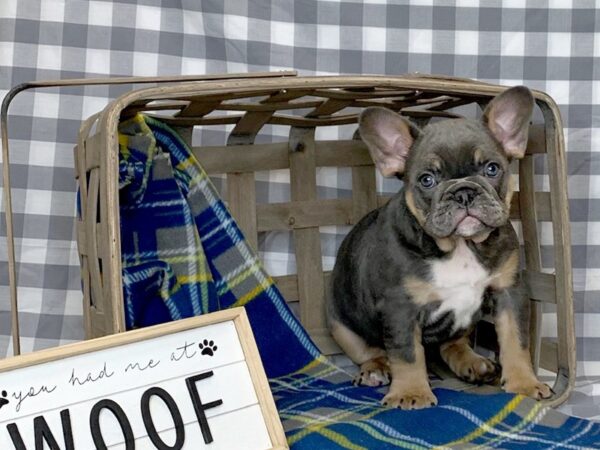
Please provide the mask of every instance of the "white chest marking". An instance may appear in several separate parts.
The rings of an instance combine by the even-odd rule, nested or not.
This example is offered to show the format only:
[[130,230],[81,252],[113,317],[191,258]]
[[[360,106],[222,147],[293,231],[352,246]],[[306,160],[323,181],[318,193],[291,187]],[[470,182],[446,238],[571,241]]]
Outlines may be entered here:
[[432,282],[436,291],[436,297],[441,300],[441,305],[431,316],[430,323],[434,322],[443,314],[449,311],[454,312],[455,320],[453,329],[457,331],[470,325],[473,314],[480,308],[485,290],[491,280],[489,272],[481,264],[463,239],[459,240],[455,249],[449,258],[442,261],[435,261],[431,263]]

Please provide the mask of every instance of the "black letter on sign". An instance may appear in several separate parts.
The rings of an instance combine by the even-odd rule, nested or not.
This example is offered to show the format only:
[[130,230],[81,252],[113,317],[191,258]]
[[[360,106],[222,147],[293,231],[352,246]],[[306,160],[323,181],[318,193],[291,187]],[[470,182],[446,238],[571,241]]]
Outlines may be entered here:
[[27,450],[20,434],[18,427],[15,423],[12,423],[7,426],[7,429],[9,433],[14,446],[15,446],[15,450]]
[[202,402],[199,396],[196,386],[197,381],[213,376],[212,370],[198,375],[187,378],[186,382],[189,393],[192,400],[195,411],[201,430],[205,443],[208,444],[213,441],[212,435],[209,427],[205,413],[205,410],[221,405],[223,402],[221,399],[204,404]]
[[[185,433],[183,421],[179,410],[174,400],[167,391],[158,387],[152,387],[144,392],[141,401],[141,411],[144,424],[150,439],[154,445],[159,450],[180,450],[183,446],[185,439]],[[176,433],[176,440],[173,446],[166,445],[159,435],[153,422],[150,410],[150,398],[155,395],[162,399],[167,406],[174,422]]]
[[[46,442],[51,450],[61,450],[58,443],[43,416],[37,416],[34,420],[35,450],[41,450],[45,449],[44,442]],[[60,412],[64,440],[65,442],[65,450],[74,450],[74,444],[71,425],[69,410],[65,409]],[[26,448],[19,431],[17,425],[13,423],[8,425],[7,428],[16,450],[26,450]]]
[[123,410],[115,401],[108,399],[103,399],[95,404],[90,413],[90,427],[93,440],[97,450],[107,450],[106,444],[103,438],[100,428],[99,419],[101,410],[106,408],[117,418],[125,439],[126,450],[135,450],[135,440],[129,420]]

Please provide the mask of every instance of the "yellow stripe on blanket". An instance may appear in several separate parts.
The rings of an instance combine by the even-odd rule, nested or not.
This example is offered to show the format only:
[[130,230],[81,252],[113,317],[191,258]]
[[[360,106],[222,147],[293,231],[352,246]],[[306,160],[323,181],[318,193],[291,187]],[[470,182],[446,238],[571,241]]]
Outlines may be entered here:
[[178,276],[176,277],[178,282],[186,284],[191,283],[196,283],[207,282],[212,281],[212,276],[208,274],[197,274],[193,275],[184,275]]
[[[197,169],[199,168],[199,164],[195,157],[192,155],[185,160],[176,165],[176,169],[184,171],[189,167],[193,167]],[[200,181],[209,177],[203,170],[194,176],[193,175],[191,186],[196,185]]]
[[324,365],[323,369],[317,372],[311,374],[311,376],[318,378],[323,378],[330,373],[340,368],[332,364],[328,358],[320,354],[319,357],[315,359],[306,365],[296,371],[289,374],[288,376],[297,374],[306,373],[310,371],[316,367],[320,365]]
[[[306,436],[314,432],[316,432],[326,437],[345,449],[358,450],[370,450],[365,447],[360,446],[353,443],[344,436],[325,427],[333,422],[325,422],[323,423],[317,423],[312,425],[308,425],[300,431],[287,439],[289,445],[291,446]],[[300,416],[292,416],[293,420],[301,421],[306,423],[310,420]],[[335,421],[339,421],[338,417]]]
[[476,447],[476,449],[480,449],[487,448],[491,445],[502,440],[505,440],[513,435],[518,434],[524,427],[532,422],[538,414],[541,409],[543,409],[543,405],[540,401],[534,405],[534,406],[530,412],[524,417],[522,419],[519,423],[512,427],[507,431],[502,432],[502,435],[494,438],[490,440],[485,443],[485,447],[481,446]]
[[244,306],[246,304],[253,299],[262,292],[269,287],[269,285],[263,286],[264,285],[259,285],[241,297],[236,301],[232,307]]

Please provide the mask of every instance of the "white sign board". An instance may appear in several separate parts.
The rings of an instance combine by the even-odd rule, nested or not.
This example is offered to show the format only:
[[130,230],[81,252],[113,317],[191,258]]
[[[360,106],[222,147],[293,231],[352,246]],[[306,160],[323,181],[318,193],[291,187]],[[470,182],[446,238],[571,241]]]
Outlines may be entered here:
[[149,449],[173,450],[220,449],[226,450],[288,448],[244,309],[237,308],[212,314],[125,333],[0,361],[0,449],[30,450]]

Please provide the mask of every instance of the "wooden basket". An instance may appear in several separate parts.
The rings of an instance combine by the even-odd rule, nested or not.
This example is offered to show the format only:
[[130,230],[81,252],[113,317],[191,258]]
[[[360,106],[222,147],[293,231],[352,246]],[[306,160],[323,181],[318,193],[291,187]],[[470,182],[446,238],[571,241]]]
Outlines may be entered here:
[[[329,355],[338,351],[326,328],[324,310],[324,287],[329,274],[323,271],[319,226],[353,224],[369,211],[385,203],[388,197],[377,195],[375,169],[365,146],[360,140],[315,141],[316,127],[355,124],[361,107],[382,105],[400,112],[423,125],[433,118],[457,118],[453,108],[474,104],[481,108],[505,87],[465,80],[419,76],[391,77],[367,76],[291,77],[181,83],[132,91],[120,97],[82,125],[75,153],[83,216],[78,225],[78,239],[83,279],[85,326],[88,338],[125,331],[119,226],[117,128],[120,118],[142,111],[151,114],[173,111],[161,119],[177,128],[190,145],[193,126],[234,125],[224,147],[193,147],[194,153],[209,174],[226,173],[228,206],[252,246],[257,247],[257,233],[272,230],[291,230],[294,240],[297,274],[274,278],[288,303],[299,302],[300,320],[323,352]],[[522,222],[525,263],[523,273],[532,303],[532,356],[535,364],[556,374],[552,404],[558,404],[567,397],[575,376],[575,349],[570,241],[564,142],[560,115],[554,101],[544,93],[535,91],[535,97],[542,123],[532,125],[527,153],[514,169],[518,173],[519,191],[513,197],[511,217]],[[256,204],[255,171],[290,169],[291,202]],[[317,198],[316,168],[325,167],[352,167],[352,198],[322,199]],[[540,221],[553,224],[555,274],[541,272],[540,241]],[[541,303],[554,304],[558,318],[557,340],[540,339]],[[289,125],[289,142],[255,145],[255,138],[265,124]],[[534,161],[536,157],[547,159],[550,192],[537,192],[534,187]]]

